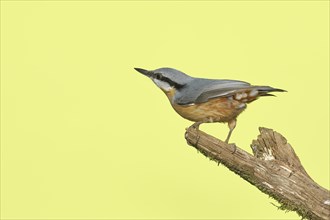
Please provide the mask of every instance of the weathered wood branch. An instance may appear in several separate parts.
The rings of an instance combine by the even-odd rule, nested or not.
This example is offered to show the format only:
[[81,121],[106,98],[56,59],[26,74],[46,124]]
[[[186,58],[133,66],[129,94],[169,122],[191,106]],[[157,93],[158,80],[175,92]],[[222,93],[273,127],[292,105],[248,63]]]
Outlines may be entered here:
[[284,137],[280,134],[270,129],[264,128],[260,128],[260,134],[257,139],[252,142],[251,146],[253,155],[241,149],[233,144],[228,144],[201,131],[197,131],[194,127],[189,127],[186,131],[185,137],[189,145],[194,147],[206,156],[215,161],[224,165],[260,190],[275,199],[281,204],[280,209],[295,211],[304,218],[330,220],[330,192],[313,181],[305,170],[293,149]]

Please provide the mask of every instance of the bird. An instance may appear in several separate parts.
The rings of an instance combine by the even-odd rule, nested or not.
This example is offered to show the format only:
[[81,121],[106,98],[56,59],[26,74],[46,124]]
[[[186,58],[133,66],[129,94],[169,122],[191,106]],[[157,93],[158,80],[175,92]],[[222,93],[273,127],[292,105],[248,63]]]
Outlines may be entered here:
[[237,123],[237,117],[247,108],[247,104],[252,102],[263,96],[276,96],[270,92],[287,92],[285,90],[268,86],[256,86],[244,81],[224,79],[210,79],[193,77],[173,68],[164,67],[153,70],[148,70],[140,68],[134,68],[135,70],[151,79],[165,94],[168,98],[173,109],[182,117],[195,123],[191,125],[199,131],[199,126],[203,123],[213,123],[217,122],[224,123],[228,123],[229,131],[225,141],[227,144]]

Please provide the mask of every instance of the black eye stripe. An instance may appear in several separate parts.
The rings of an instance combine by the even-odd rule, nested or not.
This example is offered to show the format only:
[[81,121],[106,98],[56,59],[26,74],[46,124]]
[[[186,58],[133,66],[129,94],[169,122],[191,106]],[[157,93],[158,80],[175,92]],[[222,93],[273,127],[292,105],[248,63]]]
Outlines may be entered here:
[[171,85],[169,86],[173,86],[178,89],[183,87],[183,85],[177,83],[166,77],[162,76],[161,79],[163,81],[167,82],[167,83]]
[[171,79],[164,76],[160,73],[155,73],[154,76],[155,79],[160,80],[166,82],[171,86],[176,87],[174,88],[179,89],[183,87],[184,87],[184,85],[177,83],[171,80]]

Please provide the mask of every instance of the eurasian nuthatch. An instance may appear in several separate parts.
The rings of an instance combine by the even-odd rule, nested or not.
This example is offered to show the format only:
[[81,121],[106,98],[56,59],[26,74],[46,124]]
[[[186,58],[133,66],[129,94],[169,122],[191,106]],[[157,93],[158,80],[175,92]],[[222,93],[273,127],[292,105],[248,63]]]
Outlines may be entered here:
[[176,112],[184,118],[196,122],[192,125],[198,130],[201,123],[223,122],[227,122],[230,130],[225,141],[227,143],[236,124],[236,119],[239,114],[244,111],[248,104],[261,96],[274,96],[268,92],[284,92],[285,90],[269,87],[271,86],[254,86],[246,82],[234,80],[222,80],[198,78],[192,77],[178,70],[170,68],[160,68],[152,71],[139,68],[134,69],[148,77],[166,94],[172,106]]

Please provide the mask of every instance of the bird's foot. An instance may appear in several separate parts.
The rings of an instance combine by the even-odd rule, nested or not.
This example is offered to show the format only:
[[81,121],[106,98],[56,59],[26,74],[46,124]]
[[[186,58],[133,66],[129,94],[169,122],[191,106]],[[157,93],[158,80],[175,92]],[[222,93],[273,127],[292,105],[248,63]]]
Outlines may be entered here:
[[196,122],[192,125],[190,126],[195,129],[197,133],[196,140],[196,142],[194,144],[195,146],[198,145],[199,139],[200,139],[199,130],[199,125],[202,123],[198,122]]
[[228,144],[232,147],[233,147],[233,151],[232,154],[234,154],[236,152],[237,148],[236,144],[234,143],[230,143],[232,144]]
[[197,132],[196,143],[195,141],[194,146],[197,146],[199,142],[200,136]]

